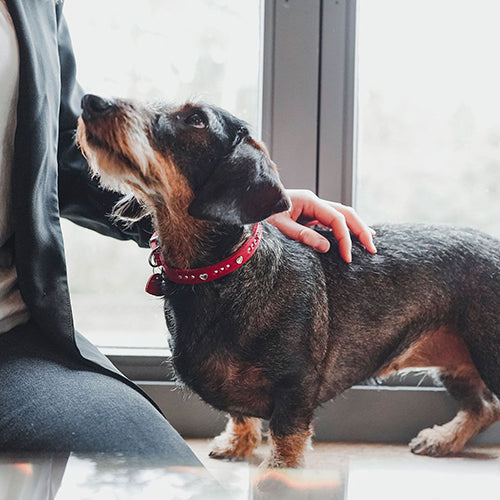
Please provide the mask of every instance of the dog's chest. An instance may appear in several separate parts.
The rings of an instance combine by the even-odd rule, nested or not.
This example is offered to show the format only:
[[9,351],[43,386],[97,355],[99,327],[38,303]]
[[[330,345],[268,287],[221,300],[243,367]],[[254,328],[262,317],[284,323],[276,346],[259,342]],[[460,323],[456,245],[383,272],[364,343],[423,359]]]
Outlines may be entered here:
[[271,411],[272,404],[271,399],[271,382],[259,366],[237,358],[232,354],[225,351],[220,351],[201,357],[191,356],[187,353],[179,353],[175,364],[179,374],[185,383],[201,396],[208,403],[221,410],[249,416],[268,417]]

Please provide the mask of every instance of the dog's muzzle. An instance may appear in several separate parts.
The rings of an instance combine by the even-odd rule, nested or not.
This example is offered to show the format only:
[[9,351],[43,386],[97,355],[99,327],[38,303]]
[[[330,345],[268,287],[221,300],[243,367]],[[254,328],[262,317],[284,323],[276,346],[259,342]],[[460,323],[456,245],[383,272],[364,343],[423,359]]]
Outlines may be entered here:
[[111,101],[92,94],[87,94],[82,97],[81,103],[82,111],[82,116],[85,122],[91,121],[95,119],[103,117],[109,114],[113,110],[114,106]]

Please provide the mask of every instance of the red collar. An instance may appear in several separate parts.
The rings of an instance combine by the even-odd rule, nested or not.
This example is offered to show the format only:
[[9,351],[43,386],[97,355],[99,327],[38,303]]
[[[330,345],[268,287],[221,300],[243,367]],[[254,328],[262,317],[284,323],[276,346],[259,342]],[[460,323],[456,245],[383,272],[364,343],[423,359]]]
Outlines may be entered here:
[[250,259],[257,249],[260,243],[262,234],[262,227],[260,223],[256,223],[253,227],[252,234],[239,249],[233,254],[219,263],[207,267],[192,269],[177,269],[169,268],[165,263],[159,247],[157,233],[155,232],[150,240],[150,245],[152,249],[150,260],[151,267],[158,267],[162,268],[162,272],[153,274],[148,281],[146,287],[146,291],[151,294],[159,296],[163,295],[162,290],[161,283],[164,277],[171,281],[182,284],[198,284],[216,280],[229,274],[242,266]]

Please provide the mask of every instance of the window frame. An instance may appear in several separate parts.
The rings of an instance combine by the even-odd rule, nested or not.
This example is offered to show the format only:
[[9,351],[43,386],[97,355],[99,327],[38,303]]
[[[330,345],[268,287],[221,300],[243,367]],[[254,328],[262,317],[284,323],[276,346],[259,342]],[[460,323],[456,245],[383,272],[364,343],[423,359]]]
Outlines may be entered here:
[[[324,198],[336,200],[348,205],[355,205],[356,150],[357,145],[356,54],[356,20],[357,0],[312,0],[305,2],[294,0],[266,0],[264,27],[263,106],[262,136],[278,166],[285,185],[289,188],[307,188]],[[300,122],[287,119],[287,115],[300,118]],[[308,45],[299,43],[308,40]]]

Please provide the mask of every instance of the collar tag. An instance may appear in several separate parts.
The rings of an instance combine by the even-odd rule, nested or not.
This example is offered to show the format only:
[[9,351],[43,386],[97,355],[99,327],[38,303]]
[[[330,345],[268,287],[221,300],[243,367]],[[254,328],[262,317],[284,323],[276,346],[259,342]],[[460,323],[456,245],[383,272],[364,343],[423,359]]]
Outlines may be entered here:
[[163,276],[159,273],[153,273],[146,284],[145,291],[149,294],[155,296],[163,296]]

